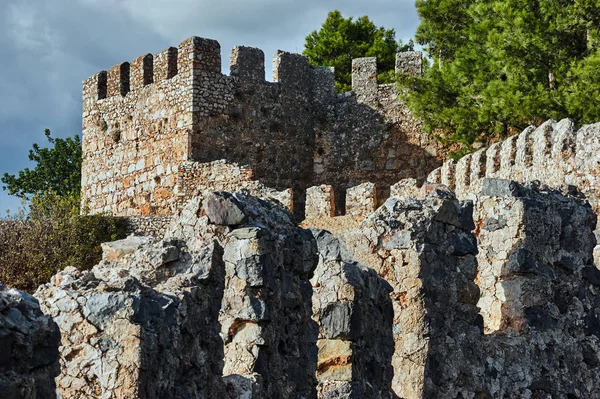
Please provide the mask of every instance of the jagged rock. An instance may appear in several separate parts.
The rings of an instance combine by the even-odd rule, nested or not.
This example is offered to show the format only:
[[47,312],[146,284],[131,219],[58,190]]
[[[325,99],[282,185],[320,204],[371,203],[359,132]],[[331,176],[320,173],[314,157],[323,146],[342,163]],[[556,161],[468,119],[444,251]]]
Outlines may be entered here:
[[419,190],[417,180],[412,178],[403,179],[398,182],[390,187],[390,197],[398,197],[400,196],[416,198],[419,194]]
[[203,209],[211,222],[218,225],[231,226],[240,225],[244,223],[247,218],[238,202],[233,195],[225,192],[216,192],[208,195],[204,200],[203,205]]
[[104,260],[116,260],[122,258],[126,255],[132,254],[137,250],[151,242],[151,238],[147,237],[139,236],[131,236],[127,238],[127,239],[104,243],[101,244],[102,250],[102,255]]
[[513,196],[518,197],[520,194],[521,186],[516,182],[511,180],[499,179],[484,179],[483,182],[482,189],[480,193],[481,196]]
[[[426,184],[422,190],[423,199],[419,200],[402,197],[391,198],[375,212],[366,218],[358,229],[346,233],[344,239],[354,258],[372,268],[391,285],[392,291],[390,295],[393,308],[393,319],[391,327],[394,352],[390,360],[394,371],[390,390],[399,397],[412,399],[430,397],[439,397],[445,391],[436,389],[437,382],[432,373],[430,362],[437,361],[442,363],[447,360],[458,364],[464,360],[460,347],[469,344],[480,332],[477,320],[476,299],[471,297],[465,300],[465,292],[468,297],[477,293],[473,288],[476,266],[474,255],[477,251],[473,234],[465,228],[472,209],[457,202],[452,192],[442,185]],[[447,345],[446,340],[449,335],[453,336],[453,345]]]
[[[311,318],[309,277],[316,266],[316,246],[311,234],[300,229],[292,221],[290,213],[275,203],[246,195],[217,193],[212,199],[225,199],[216,206],[221,224],[216,224],[201,212],[208,202],[200,194],[190,202],[173,222],[161,240],[132,237],[104,246],[107,252],[100,263],[85,273],[69,268],[53,277],[52,282],[39,288],[36,294],[45,310],[55,319],[64,337],[60,347],[62,372],[57,379],[58,392],[64,397],[92,397],[107,398],[130,397],[165,398],[198,397],[225,398],[254,397],[315,397],[316,336]],[[239,215],[245,215],[247,227],[234,228],[240,223]],[[218,208],[232,204],[238,207],[234,211]]]
[[8,399],[31,399],[56,397],[54,377],[59,374],[58,353],[60,334],[57,324],[48,316],[41,312],[38,301],[29,294],[7,287],[0,283],[0,397]]
[[319,263],[311,281],[313,285],[313,316],[319,328],[317,375],[318,385],[317,390],[320,398],[390,398],[390,386],[392,374],[391,359],[393,351],[392,326],[392,307],[389,295],[391,287],[373,271],[345,256],[349,253],[342,249],[344,244],[324,230],[312,229],[312,233],[316,239],[319,252]]
[[452,200],[456,198],[454,192],[451,191],[450,188],[443,184],[438,184],[427,182],[420,187],[419,197],[423,198],[430,197],[436,197],[438,198]]
[[[107,252],[101,263],[85,273],[69,267],[36,292],[43,310],[53,317],[64,336],[60,348],[62,372],[56,382],[62,397],[115,397],[314,398],[427,398],[564,397],[595,398],[600,392],[600,272],[593,265],[595,214],[585,200],[534,182],[525,186],[506,180],[482,181],[485,192],[473,201],[458,202],[446,186],[428,184],[421,198],[391,197],[357,227],[348,228],[339,239],[325,230],[297,228],[290,213],[274,202],[240,193],[219,195],[233,200],[246,219],[243,225],[214,224],[203,210],[205,192],[193,198],[180,212],[161,240],[131,238],[105,246]],[[0,309],[5,321],[17,326],[19,318]]]

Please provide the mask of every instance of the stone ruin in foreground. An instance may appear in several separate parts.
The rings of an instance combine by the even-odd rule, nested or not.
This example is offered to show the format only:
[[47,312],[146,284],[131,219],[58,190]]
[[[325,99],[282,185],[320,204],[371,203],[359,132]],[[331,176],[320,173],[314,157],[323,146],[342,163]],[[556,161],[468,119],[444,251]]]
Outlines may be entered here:
[[[87,272],[66,268],[32,296],[0,285],[0,398],[374,398],[435,399],[556,398],[583,399],[600,397],[600,271],[594,264],[599,197],[595,190],[600,150],[600,123],[577,129],[571,121],[549,122],[458,160],[440,163],[438,149],[426,139],[390,85],[377,85],[375,59],[360,59],[353,62],[353,92],[341,95],[334,93],[331,69],[310,67],[299,55],[279,52],[274,61],[274,82],[264,82],[264,58],[260,50],[242,47],[233,50],[230,76],[222,75],[218,42],[193,37],[154,56],[147,55],[95,75],[84,83],[84,145],[83,197],[94,213],[108,211],[127,218],[135,235],[103,246],[103,260]],[[397,71],[420,73],[420,54],[399,54]]]
[[103,260],[88,272],[67,268],[37,290],[34,297],[1,287],[0,292],[0,391],[14,398],[47,398],[54,388],[61,398],[579,398],[596,398],[600,393],[600,271],[593,264],[596,216],[586,199],[540,185],[485,178],[476,203],[458,200],[446,186],[428,183],[410,195],[395,195],[353,227],[339,227],[336,235],[322,229],[298,227],[288,209],[272,196],[278,193],[259,184],[234,193],[200,188],[159,237],[136,236],[103,245]]

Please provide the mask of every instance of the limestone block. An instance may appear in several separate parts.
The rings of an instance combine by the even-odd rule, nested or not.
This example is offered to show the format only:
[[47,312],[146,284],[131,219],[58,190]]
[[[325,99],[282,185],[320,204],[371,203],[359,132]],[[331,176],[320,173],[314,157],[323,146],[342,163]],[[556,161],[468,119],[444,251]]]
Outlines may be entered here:
[[359,217],[365,217],[376,209],[377,202],[376,193],[376,186],[372,183],[362,183],[360,185],[348,188],[346,194],[346,214],[347,214]]
[[306,207],[305,214],[307,219],[316,219],[324,217],[333,217],[335,214],[335,201],[333,187],[328,185],[309,187],[306,192]]

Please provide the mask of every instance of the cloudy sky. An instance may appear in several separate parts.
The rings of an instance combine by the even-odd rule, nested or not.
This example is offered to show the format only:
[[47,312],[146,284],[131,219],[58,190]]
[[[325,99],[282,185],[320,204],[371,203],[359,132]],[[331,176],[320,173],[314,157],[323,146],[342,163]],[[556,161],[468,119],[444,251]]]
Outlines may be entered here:
[[[122,61],[127,61],[147,52],[155,53],[169,46],[175,46],[186,38],[193,35],[216,39],[221,43],[224,67],[228,66],[229,50],[236,45],[247,45],[261,48],[265,53],[267,65],[277,49],[296,52],[302,52],[305,36],[313,30],[318,29],[331,9],[339,9],[344,16],[368,15],[376,24],[395,29],[398,37],[406,41],[413,36],[418,22],[413,0],[149,0],[0,0],[0,173],[14,173],[30,165],[27,156],[28,150],[35,141],[44,145],[44,128],[50,128],[55,136],[62,137],[80,134],[81,120],[81,82],[89,76]],[[7,209],[16,209],[20,201],[0,190],[0,213]]]

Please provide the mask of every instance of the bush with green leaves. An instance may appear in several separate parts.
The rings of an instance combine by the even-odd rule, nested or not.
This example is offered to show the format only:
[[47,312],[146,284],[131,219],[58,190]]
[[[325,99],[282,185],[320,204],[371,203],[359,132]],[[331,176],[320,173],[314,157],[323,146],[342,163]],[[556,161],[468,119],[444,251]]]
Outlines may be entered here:
[[72,266],[82,270],[89,269],[101,259],[101,243],[118,239],[124,237],[124,226],[119,219],[101,215],[80,215],[79,197],[75,195],[61,196],[52,192],[34,195],[28,204],[28,212],[22,211],[19,214],[0,221],[0,280],[7,285],[32,292],[40,285],[49,281],[51,276],[68,266]]

